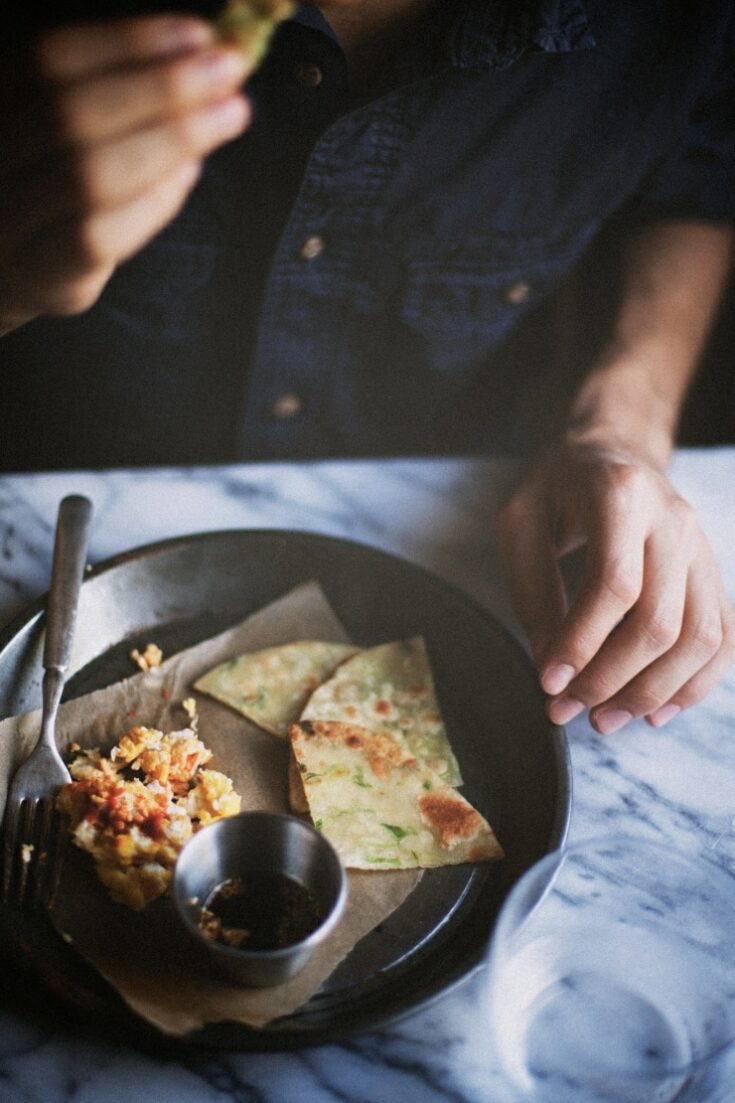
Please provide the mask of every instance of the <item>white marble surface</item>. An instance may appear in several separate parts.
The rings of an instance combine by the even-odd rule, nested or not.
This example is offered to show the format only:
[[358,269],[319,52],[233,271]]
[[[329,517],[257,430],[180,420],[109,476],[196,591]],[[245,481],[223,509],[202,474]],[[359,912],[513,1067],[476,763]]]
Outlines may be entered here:
[[[493,542],[493,519],[497,500],[515,470],[508,461],[411,461],[257,465],[237,468],[33,475],[0,478],[0,623],[5,623],[47,588],[52,528],[58,500],[68,492],[86,493],[94,500],[95,518],[90,554],[92,563],[145,542],[196,531],[243,527],[304,529],[349,537],[397,553],[449,579],[480,600],[513,628]],[[355,1037],[346,1043],[285,1054],[193,1054],[186,1061],[141,1052],[119,1040],[79,1036],[61,1021],[52,1027],[14,1010],[12,992],[0,1004],[0,1103],[132,1103],[149,1098],[161,1103],[378,1103],[399,1098],[403,1103],[504,1103],[515,1098],[500,1078],[479,1009],[479,977],[388,1029]],[[641,722],[603,741],[582,718],[568,726],[575,794],[569,839],[620,829],[667,842],[716,862],[735,875],[735,675],[731,674],[703,703],[656,732]],[[675,484],[696,507],[725,576],[729,593],[735,597],[735,448],[677,453],[672,469]]]

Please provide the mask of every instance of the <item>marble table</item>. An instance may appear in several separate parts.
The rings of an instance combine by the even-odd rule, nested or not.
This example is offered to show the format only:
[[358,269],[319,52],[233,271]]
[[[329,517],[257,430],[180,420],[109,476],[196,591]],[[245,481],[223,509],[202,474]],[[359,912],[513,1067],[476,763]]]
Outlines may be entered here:
[[[96,508],[90,562],[147,542],[188,532],[242,527],[302,529],[349,537],[399,554],[443,576],[485,604],[513,631],[517,631],[503,586],[493,534],[495,508],[516,469],[510,460],[418,460],[361,461],[28,475],[0,478],[0,623],[4,623],[47,589],[52,527],[59,498],[72,491],[90,495]],[[4,1103],[130,1103],[153,1098],[159,1103],[385,1103],[509,1103],[514,1097],[502,1081],[479,1010],[481,973],[424,1009],[387,1028],[348,1039],[345,1043],[280,1054],[192,1054],[184,1059],[134,1047],[108,1036],[82,1035],[69,1025],[19,1010],[17,995],[5,991],[0,1006],[0,1100]],[[608,739],[598,738],[583,717],[567,726],[575,788],[569,840],[618,829],[667,842],[735,871],[735,750],[731,718],[735,713],[735,672],[703,703],[656,732],[640,721]],[[676,487],[695,505],[725,576],[729,593],[735,598],[735,448],[678,452],[671,468]]]

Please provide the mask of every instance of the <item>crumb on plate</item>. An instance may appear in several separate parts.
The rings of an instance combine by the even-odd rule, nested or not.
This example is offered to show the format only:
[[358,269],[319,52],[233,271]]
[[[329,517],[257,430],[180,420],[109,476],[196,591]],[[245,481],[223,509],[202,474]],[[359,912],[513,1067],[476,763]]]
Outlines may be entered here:
[[148,643],[142,652],[135,647],[130,653],[130,658],[137,664],[141,671],[146,672],[152,669],[160,666],[163,660],[163,651],[154,643]]

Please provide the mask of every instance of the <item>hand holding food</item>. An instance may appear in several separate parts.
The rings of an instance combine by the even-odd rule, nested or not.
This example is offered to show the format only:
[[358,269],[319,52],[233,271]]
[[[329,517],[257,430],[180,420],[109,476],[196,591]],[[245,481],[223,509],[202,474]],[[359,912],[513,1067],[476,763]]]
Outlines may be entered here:
[[239,88],[254,64],[246,52],[219,40],[212,24],[194,17],[153,15],[49,30],[28,50],[15,50],[4,58],[4,82],[0,100],[0,333],[43,313],[72,314],[83,311],[94,302],[117,266],[135,253],[177,214],[198,178],[204,158],[218,146],[236,137],[246,126],[251,112]]

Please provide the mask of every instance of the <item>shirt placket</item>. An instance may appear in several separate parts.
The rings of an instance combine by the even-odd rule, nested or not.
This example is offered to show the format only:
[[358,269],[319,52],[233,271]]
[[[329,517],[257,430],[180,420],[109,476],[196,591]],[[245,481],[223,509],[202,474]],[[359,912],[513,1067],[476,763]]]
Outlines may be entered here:
[[[318,140],[307,163],[300,191],[278,246],[267,282],[240,441],[243,456],[296,456],[311,444],[321,422],[327,424],[336,392],[334,372],[342,351],[330,343],[340,338],[330,325],[330,304],[344,298],[347,288],[360,296],[360,273],[371,267],[375,277],[375,257],[379,250],[384,197],[405,146],[400,94],[395,93],[368,108],[361,108],[335,121]],[[308,423],[310,442],[303,436]]]

